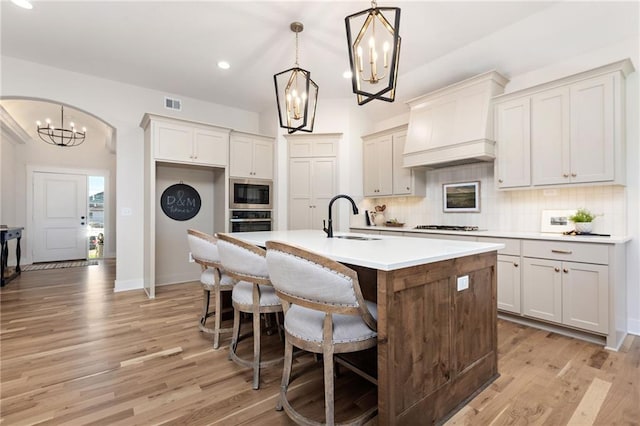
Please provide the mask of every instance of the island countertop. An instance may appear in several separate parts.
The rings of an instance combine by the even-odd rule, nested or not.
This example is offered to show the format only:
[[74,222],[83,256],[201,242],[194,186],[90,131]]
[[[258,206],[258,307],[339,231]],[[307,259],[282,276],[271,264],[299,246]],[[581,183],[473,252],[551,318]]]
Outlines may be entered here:
[[[400,236],[372,235],[353,233],[336,233],[333,238],[327,238],[325,232],[318,230],[285,230],[281,231],[265,231],[234,233],[235,237],[259,246],[264,246],[266,241],[273,240],[296,245],[328,257],[336,261],[385,271],[389,271],[477,254],[495,251],[506,247],[502,244],[404,237]],[[367,238],[366,240],[335,238],[339,236],[353,236]]]

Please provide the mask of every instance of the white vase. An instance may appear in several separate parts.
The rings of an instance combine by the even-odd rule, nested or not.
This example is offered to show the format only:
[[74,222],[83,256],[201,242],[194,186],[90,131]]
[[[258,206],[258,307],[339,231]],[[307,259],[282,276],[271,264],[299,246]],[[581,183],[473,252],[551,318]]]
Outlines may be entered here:
[[384,214],[381,213],[381,212],[377,212],[375,213],[374,222],[376,226],[384,226],[386,221],[385,218]]
[[575,222],[575,228],[576,232],[581,233],[591,233],[593,228],[592,222]]

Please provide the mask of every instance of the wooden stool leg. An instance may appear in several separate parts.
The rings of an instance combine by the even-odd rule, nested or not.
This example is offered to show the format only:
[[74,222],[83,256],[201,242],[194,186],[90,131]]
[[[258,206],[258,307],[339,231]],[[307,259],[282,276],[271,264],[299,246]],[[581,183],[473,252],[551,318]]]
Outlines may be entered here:
[[214,330],[214,346],[213,344],[214,349],[219,349],[219,340],[221,324],[221,292],[219,286],[217,286],[214,293],[215,297],[215,307]]
[[285,349],[284,358],[283,373],[281,385],[280,396],[277,403],[276,408],[277,411],[281,411],[283,408],[283,400],[286,399],[286,395],[291,375],[292,365],[293,345],[287,340],[285,340]]
[[253,380],[253,389],[259,389],[260,363],[260,340],[261,332],[260,319],[259,306],[254,303],[253,310],[253,335],[254,343]]
[[325,421],[327,426],[334,426],[334,362],[333,357],[334,353],[332,331],[332,318],[330,314],[325,315],[323,330],[323,343],[322,341],[323,351],[324,377],[325,399]]

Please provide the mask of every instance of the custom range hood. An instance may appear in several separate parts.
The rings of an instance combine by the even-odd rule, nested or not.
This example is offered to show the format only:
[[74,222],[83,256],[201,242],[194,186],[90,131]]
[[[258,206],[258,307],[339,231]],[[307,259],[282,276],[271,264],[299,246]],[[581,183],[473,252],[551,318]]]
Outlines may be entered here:
[[407,138],[403,158],[403,167],[425,167],[436,168],[482,161],[492,161],[495,157],[495,142],[493,138],[493,112],[491,102],[492,97],[503,93],[504,87],[509,80],[495,71],[490,71],[440,89],[409,101],[410,115]]

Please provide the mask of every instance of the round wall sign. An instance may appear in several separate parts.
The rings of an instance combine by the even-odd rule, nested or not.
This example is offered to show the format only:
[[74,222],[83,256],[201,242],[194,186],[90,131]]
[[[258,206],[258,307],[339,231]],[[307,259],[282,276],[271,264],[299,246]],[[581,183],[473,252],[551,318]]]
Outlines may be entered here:
[[182,183],[172,185],[165,189],[161,196],[160,202],[162,210],[168,217],[178,221],[186,221],[196,216],[200,210],[201,204],[201,199],[199,193],[192,187]]

